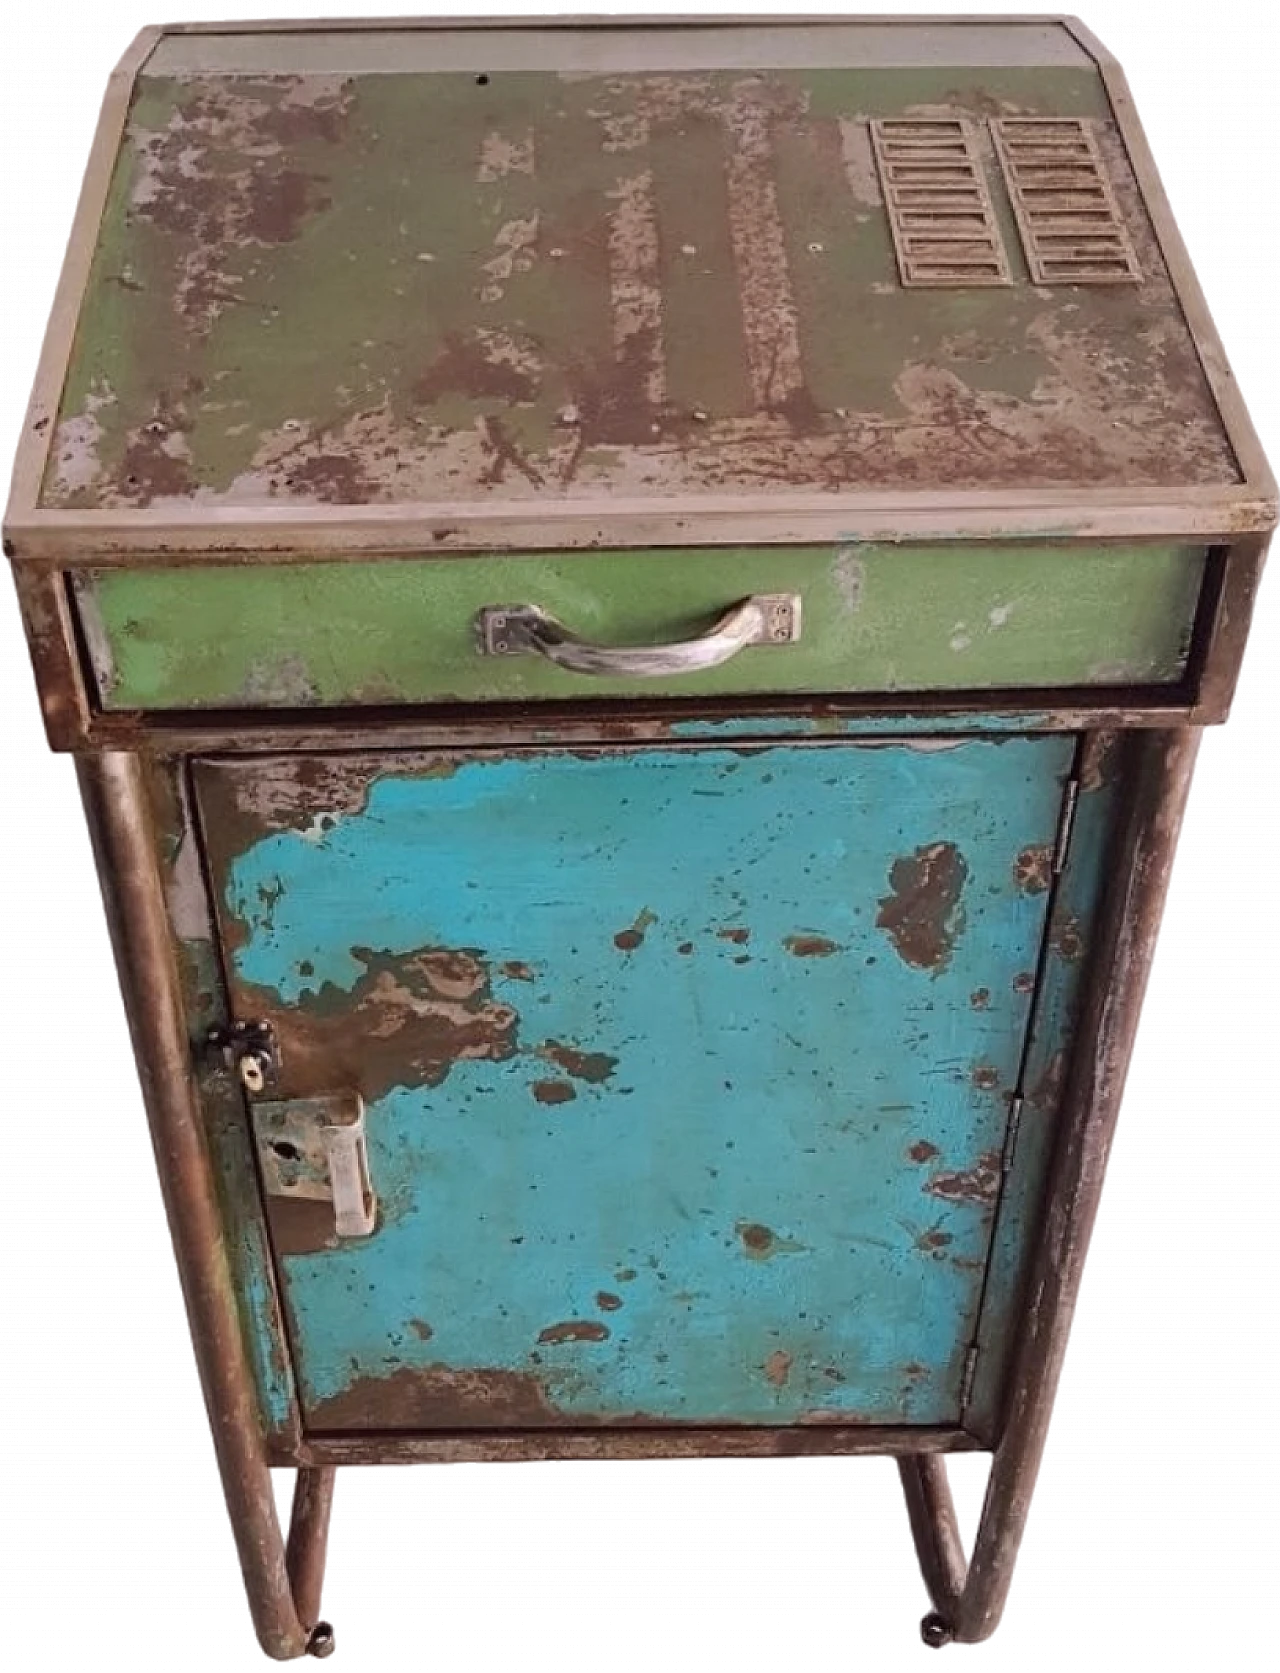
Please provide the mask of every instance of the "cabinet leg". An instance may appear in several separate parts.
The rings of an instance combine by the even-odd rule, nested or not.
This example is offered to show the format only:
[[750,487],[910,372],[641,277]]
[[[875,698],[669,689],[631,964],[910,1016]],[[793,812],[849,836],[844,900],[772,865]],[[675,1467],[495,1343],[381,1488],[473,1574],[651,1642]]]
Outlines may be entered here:
[[332,1630],[316,1620],[333,1476],[329,1470],[301,1471],[287,1560],[226,1251],[215,1182],[204,1131],[157,863],[155,838],[139,758],[122,752],[81,757],[77,765],[122,988],[140,1069],[149,1123],[221,1477],[255,1630],[264,1652],[277,1661],[332,1652]]
[[942,1457],[902,1457],[899,1466],[921,1568],[934,1608],[921,1625],[928,1644],[981,1641],[994,1632],[1001,1618],[1041,1459],[1160,921],[1176,840],[1199,741],[1198,730],[1138,733],[1125,741],[1126,817],[1109,860],[1113,883],[1098,920],[1087,994],[1080,1017],[1070,1075],[1058,1118],[1060,1130],[1021,1336],[1013,1360],[1008,1398],[970,1562],[965,1561]]
[[295,1485],[291,1521],[286,1551],[286,1566],[298,1617],[311,1628],[307,1646],[308,1654],[325,1657],[333,1652],[334,1640],[331,1627],[320,1619],[321,1600],[327,1553],[328,1534],[336,1475],[335,1468],[300,1469]]
[[915,1568],[929,1605],[929,1618],[951,1619],[962,1595],[970,1565],[950,1480],[950,1465],[940,1452],[921,1452],[916,1456],[899,1459],[899,1484],[915,1556]]

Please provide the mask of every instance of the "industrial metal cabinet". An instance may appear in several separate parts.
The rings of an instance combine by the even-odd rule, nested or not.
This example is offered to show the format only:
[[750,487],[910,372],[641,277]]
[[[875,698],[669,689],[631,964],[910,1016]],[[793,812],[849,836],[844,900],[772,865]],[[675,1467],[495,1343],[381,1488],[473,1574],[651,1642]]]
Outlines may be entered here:
[[[998,1623],[1043,1441],[1201,727],[1226,718],[1275,509],[1274,490],[1191,274],[1116,65],[1072,20],[228,25],[146,31],[112,81],[18,463],[6,534],[52,744],[76,754],[232,1521],[261,1644],[278,1659],[334,1648],[319,1601],[335,1469],[384,1461],[882,1453],[897,1457],[932,1608],[926,1641],[981,1640]],[[966,1563],[945,1481],[946,1453],[992,1452],[985,1514]],[[298,1469],[293,1527],[281,1537],[269,1468]]]

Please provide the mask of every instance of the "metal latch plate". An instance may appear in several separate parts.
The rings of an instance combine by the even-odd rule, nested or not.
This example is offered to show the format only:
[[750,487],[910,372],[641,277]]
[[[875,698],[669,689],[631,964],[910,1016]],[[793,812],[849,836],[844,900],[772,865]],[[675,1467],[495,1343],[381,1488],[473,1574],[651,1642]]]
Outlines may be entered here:
[[268,1197],[333,1202],[336,1234],[340,1238],[366,1237],[374,1231],[377,1204],[369,1173],[363,1100],[357,1092],[348,1091],[288,1100],[256,1100],[251,1107],[263,1185]]

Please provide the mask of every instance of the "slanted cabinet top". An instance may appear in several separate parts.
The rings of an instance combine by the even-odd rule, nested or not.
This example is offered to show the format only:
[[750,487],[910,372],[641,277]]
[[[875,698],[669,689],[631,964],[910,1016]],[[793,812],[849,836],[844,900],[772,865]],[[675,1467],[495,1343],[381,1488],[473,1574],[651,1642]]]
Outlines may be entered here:
[[862,496],[1068,495],[1241,497],[1250,479],[1214,389],[1216,348],[1187,307],[1098,61],[1065,24],[816,24],[812,25],[245,29],[160,33],[134,78],[43,440],[33,513],[150,514],[167,524],[352,508],[525,512],[530,522],[552,507],[680,509],[682,539],[699,539],[699,513],[735,498],[767,510],[799,495],[853,508]]

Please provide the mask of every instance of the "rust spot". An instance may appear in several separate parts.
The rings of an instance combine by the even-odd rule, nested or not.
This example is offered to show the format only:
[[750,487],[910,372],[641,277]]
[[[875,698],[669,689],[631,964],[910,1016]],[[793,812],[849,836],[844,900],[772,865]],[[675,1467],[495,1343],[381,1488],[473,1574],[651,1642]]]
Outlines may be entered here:
[[1033,1107],[1046,1113],[1051,1113],[1057,1109],[1065,1086],[1067,1065],[1067,1053],[1063,1050],[1058,1050],[1051,1056],[1030,1092],[1028,1100]]
[[543,1105],[556,1105],[575,1100],[577,1094],[571,1083],[565,1081],[543,1080],[532,1083],[531,1089],[534,1097]]
[[1035,845],[1024,848],[1018,855],[1014,863],[1013,873],[1016,886],[1023,894],[1036,895],[1047,892],[1052,879],[1054,850],[1052,845]]
[[924,1140],[920,1140],[911,1145],[907,1153],[911,1160],[922,1165],[940,1155],[939,1148],[931,1142]]
[[616,1311],[623,1306],[622,1298],[612,1292],[598,1291],[595,1298],[597,1306],[603,1311]]
[[117,484],[123,500],[144,508],[159,499],[185,497],[194,492],[196,485],[192,473],[186,432],[189,421],[185,409],[163,392],[156,400],[151,421],[130,432],[117,473]]
[[538,1048],[538,1055],[544,1059],[555,1064],[571,1077],[595,1084],[602,1083],[612,1075],[618,1061],[617,1057],[602,1053],[585,1052],[550,1039]]
[[365,970],[349,991],[328,982],[286,1007],[272,990],[245,985],[245,998],[277,1031],[284,1065],[280,1096],[299,1096],[318,1085],[346,1085],[356,1088],[371,1103],[397,1086],[439,1086],[459,1061],[470,1060],[502,1061],[516,1054],[518,1012],[492,999],[489,971],[478,950],[428,947],[401,954],[356,946],[351,952]]
[[1080,787],[1083,794],[1088,795],[1097,793],[1113,783],[1118,773],[1121,734],[1113,732],[1095,732],[1090,735],[1082,758]]
[[934,1252],[950,1245],[954,1240],[953,1235],[935,1226],[919,1234],[916,1238],[916,1247],[924,1252]]
[[760,1223],[748,1222],[737,1222],[735,1230],[742,1243],[745,1252],[752,1259],[765,1260],[779,1254],[797,1253],[802,1250],[803,1245],[789,1238],[780,1237],[773,1229]]
[[876,925],[888,934],[901,958],[909,965],[937,973],[947,966],[963,923],[961,897],[968,874],[968,866],[954,843],[938,842],[917,848],[913,854],[895,860],[888,875],[892,893],[880,900]]
[[808,933],[790,935],[784,939],[784,946],[794,956],[803,958],[814,957],[829,957],[840,950],[837,943],[825,937]]
[[719,938],[739,945],[745,945],[750,939],[750,930],[742,927],[720,929],[717,933]]
[[1075,963],[1083,956],[1085,944],[1081,921],[1074,915],[1066,915],[1054,928],[1051,937],[1051,946],[1058,956],[1067,962]]
[[973,1071],[971,1078],[973,1086],[982,1090],[990,1090],[998,1086],[1000,1077],[997,1069],[989,1065],[978,1065]]
[[994,1202],[999,1193],[1001,1178],[1001,1157],[999,1151],[992,1151],[981,1156],[972,1169],[958,1172],[939,1174],[930,1179],[925,1188],[928,1193],[944,1200],[974,1202],[984,1204]]
[[621,951],[630,953],[638,949],[643,943],[647,929],[657,921],[656,916],[645,907],[638,915],[634,923],[629,927],[619,932],[613,937],[615,946]]
[[787,1386],[794,1357],[786,1351],[779,1349],[770,1354],[764,1363],[763,1370],[766,1378],[774,1387],[781,1388]]
[[759,1224],[740,1224],[736,1229],[744,1244],[750,1251],[759,1254],[769,1252],[775,1240],[773,1232],[769,1228]]
[[347,454],[321,452],[291,466],[287,474],[287,486],[305,493],[319,502],[337,504],[363,504],[373,497],[375,487],[355,458]]
[[537,1339],[540,1345],[553,1345],[579,1341],[598,1342],[608,1339],[610,1335],[608,1327],[596,1320],[569,1320],[550,1326],[541,1331]]
[[508,979],[532,983],[535,979],[535,975],[532,967],[526,963],[518,961],[507,961],[500,966],[501,974]]
[[422,1341],[429,1341],[434,1335],[433,1327],[424,1320],[417,1318],[409,1319],[409,1327]]
[[307,1416],[316,1430],[377,1430],[400,1431],[544,1426],[568,1421],[549,1401],[545,1388],[533,1374],[500,1369],[460,1369],[438,1364],[419,1369],[403,1368],[386,1378],[358,1378],[342,1393],[313,1405]]
[[1016,975],[1013,982],[1013,990],[1020,994],[1028,994],[1034,991],[1036,980],[1034,972],[1021,972]]
[[975,990],[970,996],[970,1006],[976,1010],[984,1010],[989,1007],[990,999],[990,990],[984,986]]
[[690,956],[694,951],[694,944],[688,940],[679,944],[676,951],[683,956]]
[[616,1274],[617,1280],[621,1283],[633,1282],[637,1276],[637,1272],[635,1268],[626,1267],[618,1270]]
[[296,241],[307,219],[331,207],[332,200],[321,188],[323,183],[319,177],[296,170],[283,170],[275,174],[256,171],[251,175],[238,228],[241,235],[267,245],[278,245]]
[[476,399],[520,403],[532,402],[538,394],[536,381],[530,373],[508,359],[498,358],[483,339],[469,338],[457,331],[445,336],[444,347],[413,386],[414,398],[425,404],[434,403],[446,395],[459,394]]

